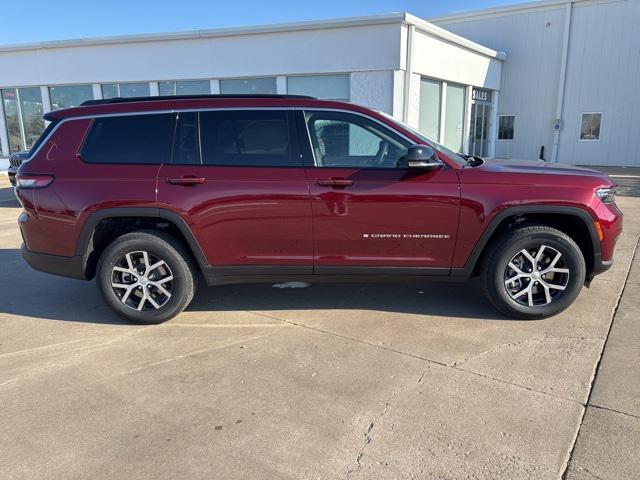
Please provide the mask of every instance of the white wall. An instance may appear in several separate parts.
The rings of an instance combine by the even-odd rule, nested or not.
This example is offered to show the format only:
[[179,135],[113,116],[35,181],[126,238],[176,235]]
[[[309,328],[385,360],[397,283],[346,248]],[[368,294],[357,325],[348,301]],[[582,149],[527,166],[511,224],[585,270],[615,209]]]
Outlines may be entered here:
[[545,156],[549,159],[553,137],[552,126],[555,116],[556,98],[558,87],[564,18],[563,5],[554,8],[534,11],[524,14],[513,12],[504,15],[468,17],[462,19],[435,23],[446,29],[494,49],[504,51],[507,55],[507,59],[504,63],[498,112],[502,114],[516,114],[516,138],[512,141],[497,141],[495,155],[499,158],[510,158],[527,159],[538,158],[541,144],[545,146]]
[[215,78],[277,75],[282,74],[392,70],[399,69],[400,29],[398,24],[389,24],[243,35],[197,39],[134,42],[115,44],[0,52],[0,86],[50,85],[76,83],[98,83],[116,81],[147,81],[168,79]]
[[472,85],[495,90],[500,90],[500,84],[502,61],[470,50],[458,45],[445,42],[421,31],[416,29],[414,36],[412,67],[412,72],[422,75],[465,85]]
[[[558,162],[571,164],[640,166],[640,63],[640,0],[580,0],[573,2],[562,115],[562,128],[559,139]],[[507,52],[508,58],[504,66],[498,113],[516,115],[516,138],[512,141],[496,141],[496,157],[536,159],[541,145],[545,145],[545,158],[550,159],[553,138],[552,124],[556,114],[565,17],[565,3],[552,6],[529,6],[524,9],[455,16],[434,21],[437,25],[490,47]],[[596,142],[579,141],[581,112],[603,112],[601,140]]]
[[[565,122],[560,139],[558,156],[559,162],[590,165],[615,165],[640,167],[640,0],[629,0],[612,3],[596,3],[575,4],[573,10],[563,115]],[[603,112],[600,141],[578,141],[581,113],[586,111]]]
[[385,112],[393,116],[394,101],[393,103],[394,85],[394,71],[391,70],[387,71],[359,72],[350,73],[350,101],[354,103]]

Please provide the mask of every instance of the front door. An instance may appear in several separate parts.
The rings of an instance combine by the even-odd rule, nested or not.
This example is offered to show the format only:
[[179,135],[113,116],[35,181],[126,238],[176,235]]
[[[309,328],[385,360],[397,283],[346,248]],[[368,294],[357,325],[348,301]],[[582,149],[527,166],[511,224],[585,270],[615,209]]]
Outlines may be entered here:
[[274,110],[219,110],[211,111],[179,113],[173,146],[172,163],[161,168],[158,181],[158,203],[160,208],[176,210],[188,223],[200,244],[214,275],[234,275],[268,273],[310,274],[312,270],[312,240],[310,199],[304,170],[301,161],[290,112]]
[[445,166],[439,170],[418,172],[407,170],[402,160],[412,142],[374,119],[359,114],[321,110],[299,112],[298,122],[304,134],[300,138],[308,167],[306,171],[310,189],[313,215],[315,273],[394,273],[447,274],[451,265],[458,222],[459,196],[458,179],[455,171]]

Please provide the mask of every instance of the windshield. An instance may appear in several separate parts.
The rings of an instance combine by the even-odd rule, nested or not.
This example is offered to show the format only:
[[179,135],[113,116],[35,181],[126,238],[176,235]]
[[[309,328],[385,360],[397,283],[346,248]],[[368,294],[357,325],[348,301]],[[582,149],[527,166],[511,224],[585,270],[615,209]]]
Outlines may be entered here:
[[446,155],[450,159],[461,166],[465,166],[468,164],[468,160],[458,153],[454,152],[446,147],[427,137],[422,133],[416,129],[396,119],[385,112],[379,111],[377,112],[394,123],[400,126],[425,142],[433,146],[438,150]]

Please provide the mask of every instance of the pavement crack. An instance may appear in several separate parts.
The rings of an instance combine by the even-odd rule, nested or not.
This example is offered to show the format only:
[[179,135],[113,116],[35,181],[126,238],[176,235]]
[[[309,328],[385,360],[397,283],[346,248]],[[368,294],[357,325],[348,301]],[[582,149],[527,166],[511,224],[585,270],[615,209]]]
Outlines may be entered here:
[[535,341],[541,341],[545,339],[542,337],[536,337],[520,341],[504,343],[504,344],[495,345],[489,349],[467,357],[462,360],[453,362],[446,366],[456,368],[465,363],[469,361],[498,351],[507,348],[509,348],[527,343]]
[[370,342],[322,329],[302,324],[289,320],[270,315],[260,312],[254,311],[250,311],[250,313],[281,321],[288,324],[313,331],[319,333],[336,337],[351,341],[379,349],[428,362],[432,364],[447,367],[446,363],[441,362],[414,354],[395,349],[382,345]]
[[264,338],[278,333],[284,326],[279,329],[269,331],[268,333],[247,338],[220,345],[198,349],[185,353],[177,355],[129,370],[122,373],[124,375],[134,374],[146,369],[165,364],[193,356],[205,353],[209,353],[214,351],[233,346]]
[[422,371],[417,380],[408,383],[395,390],[384,402],[383,407],[379,414],[377,414],[373,420],[368,423],[363,434],[363,442],[356,455],[355,461],[355,465],[348,469],[344,478],[347,479],[354,473],[360,470],[365,451],[371,443],[374,429],[383,419],[386,415],[393,401],[402,395],[405,391],[411,387],[421,383],[424,377],[426,372]]
[[477,376],[504,384],[516,387],[532,392],[545,395],[554,398],[585,406],[583,403],[573,399],[553,394],[540,390],[529,387],[516,383],[494,377],[476,372],[457,367],[448,367],[463,372],[473,375]]
[[639,415],[632,414],[611,408],[595,404],[588,404],[587,407],[607,411],[614,413],[619,414],[633,418],[638,419],[640,419]]

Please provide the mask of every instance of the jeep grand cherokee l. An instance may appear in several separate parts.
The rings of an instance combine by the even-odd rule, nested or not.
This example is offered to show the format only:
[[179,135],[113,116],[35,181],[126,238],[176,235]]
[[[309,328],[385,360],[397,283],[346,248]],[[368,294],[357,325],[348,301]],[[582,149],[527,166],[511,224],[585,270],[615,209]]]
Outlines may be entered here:
[[190,304],[199,278],[209,285],[293,280],[320,281],[461,281],[477,275],[489,301],[506,316],[528,319],[545,317],[569,307],[584,285],[611,265],[616,240],[621,231],[622,216],[615,204],[615,186],[606,175],[590,170],[540,162],[506,162],[467,157],[452,152],[388,116],[356,105],[296,96],[201,96],[118,99],[85,102],[82,106],[45,114],[52,127],[18,169],[16,192],[24,209],[19,218],[25,261],[38,270],[87,280],[95,277],[106,302],[119,314],[134,322],[159,323],[172,318]]

